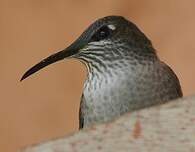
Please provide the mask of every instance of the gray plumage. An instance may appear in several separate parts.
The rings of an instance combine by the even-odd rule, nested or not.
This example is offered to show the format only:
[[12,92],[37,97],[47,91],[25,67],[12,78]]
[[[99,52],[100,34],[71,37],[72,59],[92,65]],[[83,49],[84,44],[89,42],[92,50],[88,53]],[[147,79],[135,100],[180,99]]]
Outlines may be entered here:
[[118,16],[109,16],[100,19],[95,22],[70,46],[66,49],[59,52],[45,59],[33,67],[25,73],[21,80],[22,80],[42,68],[54,62],[68,57],[78,59],[86,65],[88,74],[84,85],[83,94],[81,100],[79,116],[79,128],[82,128],[92,124],[109,121],[127,112],[154,105],[164,103],[182,96],[182,93],[178,78],[171,69],[171,68],[161,61],[159,59],[151,43],[148,39],[136,26],[136,25],[122,17]]

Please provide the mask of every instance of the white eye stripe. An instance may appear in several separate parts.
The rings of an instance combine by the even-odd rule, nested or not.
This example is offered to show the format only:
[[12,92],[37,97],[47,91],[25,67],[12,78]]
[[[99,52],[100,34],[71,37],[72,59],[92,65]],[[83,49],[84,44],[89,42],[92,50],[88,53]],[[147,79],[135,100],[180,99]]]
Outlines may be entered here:
[[117,28],[113,25],[111,24],[107,26],[109,27],[108,28],[112,30],[115,30]]

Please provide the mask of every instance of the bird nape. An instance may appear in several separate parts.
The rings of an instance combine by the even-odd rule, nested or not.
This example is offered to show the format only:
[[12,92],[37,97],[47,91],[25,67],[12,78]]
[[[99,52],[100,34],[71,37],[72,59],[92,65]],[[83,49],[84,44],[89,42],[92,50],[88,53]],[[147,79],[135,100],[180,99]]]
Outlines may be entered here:
[[167,102],[177,98],[182,97],[182,90],[178,78],[169,66],[159,60],[150,40],[138,29],[136,25],[120,16],[109,16],[98,19],[85,30],[78,39],[65,49],[46,58],[28,70],[21,79],[21,81],[48,65],[66,58],[75,58],[82,62],[87,68],[87,78],[85,82],[80,104],[79,119],[79,128],[82,128],[92,124],[109,121],[127,112],[130,112],[139,109]]

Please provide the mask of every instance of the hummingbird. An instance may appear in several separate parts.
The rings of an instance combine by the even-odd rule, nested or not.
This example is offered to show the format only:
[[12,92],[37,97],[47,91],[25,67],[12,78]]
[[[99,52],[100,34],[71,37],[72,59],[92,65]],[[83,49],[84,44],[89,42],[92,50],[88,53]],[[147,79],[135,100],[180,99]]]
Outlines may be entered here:
[[109,121],[122,115],[128,112],[131,112],[140,109],[150,107],[154,105],[162,104],[183,96],[179,80],[173,70],[166,64],[160,60],[150,40],[146,36],[135,24],[121,16],[107,16],[97,20],[93,23],[69,46],[65,49],[50,56],[44,59],[30,69],[22,76],[21,81],[41,69],[57,61],[74,58],[77,59],[84,64],[87,70],[87,76],[85,81],[81,98],[79,114],[79,128],[81,129],[90,125]]

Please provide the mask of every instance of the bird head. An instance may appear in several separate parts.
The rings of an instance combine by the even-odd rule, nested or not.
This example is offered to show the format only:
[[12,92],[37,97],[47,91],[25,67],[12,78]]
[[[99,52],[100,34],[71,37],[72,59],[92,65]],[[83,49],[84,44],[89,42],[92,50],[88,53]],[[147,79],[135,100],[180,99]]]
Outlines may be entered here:
[[[86,64],[88,64],[91,62],[103,62],[107,60],[118,58],[122,58],[126,56],[130,50],[135,50],[139,53],[142,53],[155,54],[153,49],[145,49],[152,46],[150,42],[146,37],[136,26],[136,25],[131,22],[120,16],[108,16],[97,20],[86,29],[77,40],[73,42],[70,46],[65,49],[50,56],[44,59],[37,64],[31,68],[22,76],[21,81],[34,73],[47,66],[55,62],[59,61],[63,59],[71,58],[75,58],[80,60]],[[146,48],[142,49],[139,48]]]

